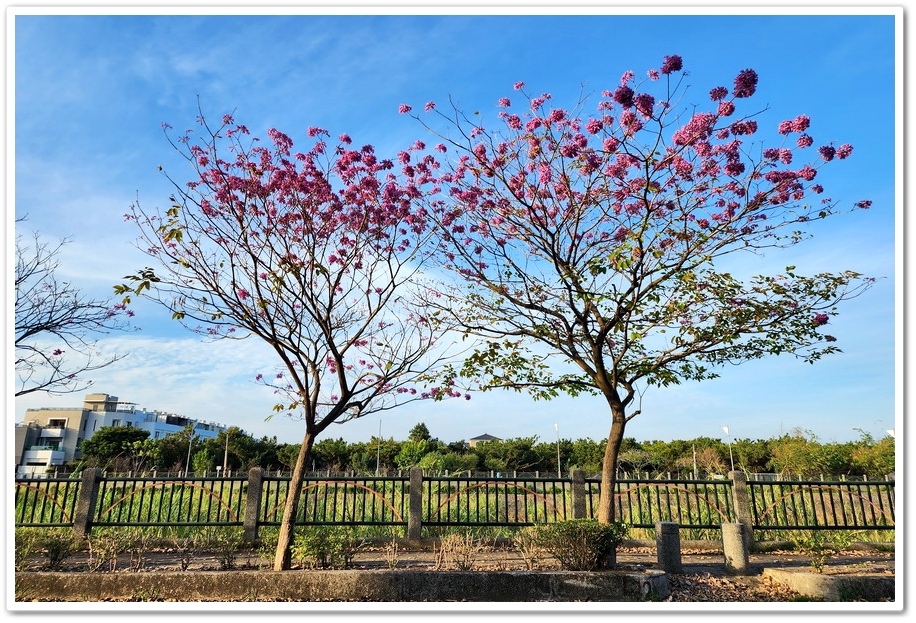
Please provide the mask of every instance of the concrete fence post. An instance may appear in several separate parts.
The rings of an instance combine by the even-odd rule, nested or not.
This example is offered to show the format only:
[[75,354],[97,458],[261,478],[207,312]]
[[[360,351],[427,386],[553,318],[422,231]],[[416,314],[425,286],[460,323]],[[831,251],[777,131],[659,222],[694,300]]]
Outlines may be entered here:
[[675,522],[657,522],[655,526],[656,534],[656,544],[658,565],[664,571],[670,573],[680,573],[682,569],[681,549],[679,533],[679,524]]
[[249,470],[248,477],[248,486],[246,502],[246,509],[243,521],[244,539],[247,543],[254,545],[257,541],[259,527],[258,522],[263,487],[264,471],[261,467],[254,467]]
[[581,469],[573,469],[570,473],[571,482],[572,516],[573,519],[582,519],[586,518],[585,472]]
[[741,471],[735,470],[729,472],[729,477],[732,482],[733,501],[736,514],[736,521],[744,526],[744,531],[745,547],[749,550],[753,548],[754,539],[753,530],[753,522],[751,508],[751,496],[745,473]]
[[413,467],[409,471],[409,496],[408,517],[407,538],[413,540],[420,540],[422,531],[422,504],[423,482],[423,468]]
[[102,474],[101,468],[87,468],[82,471],[81,481],[72,530],[75,537],[82,538],[89,536],[92,528],[92,521],[99,491]]
[[745,525],[738,523],[722,523],[722,529],[723,547],[726,570],[737,575],[749,575],[749,556],[745,534]]

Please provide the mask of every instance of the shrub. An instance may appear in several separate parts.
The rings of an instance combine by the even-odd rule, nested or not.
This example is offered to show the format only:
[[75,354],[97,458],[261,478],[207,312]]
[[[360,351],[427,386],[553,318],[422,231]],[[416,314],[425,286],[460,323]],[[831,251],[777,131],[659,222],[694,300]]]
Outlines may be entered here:
[[483,548],[483,539],[469,531],[464,532],[453,532],[441,538],[439,544],[439,548],[436,553],[436,569],[444,569],[472,570],[476,562],[477,556]]
[[63,562],[79,549],[79,542],[73,535],[71,529],[61,528],[56,528],[43,531],[42,534],[37,537],[36,544],[46,558],[46,568],[53,571],[60,570]]
[[35,528],[15,528],[14,537],[14,559],[15,571],[24,571],[27,567],[28,560],[41,549],[38,543],[39,533]]
[[811,557],[810,566],[822,574],[824,566],[828,560],[840,552],[843,548],[848,547],[851,539],[849,535],[836,534],[832,541],[826,531],[815,530],[796,534],[792,540],[796,548]]
[[291,552],[295,560],[304,567],[311,568],[350,568],[355,554],[364,543],[352,528],[335,528],[327,526],[319,526],[304,528],[295,535]]
[[602,524],[593,519],[575,519],[539,526],[537,533],[537,541],[540,546],[559,561],[563,569],[581,571],[592,571],[613,566],[617,545],[626,535],[629,528],[623,523]]

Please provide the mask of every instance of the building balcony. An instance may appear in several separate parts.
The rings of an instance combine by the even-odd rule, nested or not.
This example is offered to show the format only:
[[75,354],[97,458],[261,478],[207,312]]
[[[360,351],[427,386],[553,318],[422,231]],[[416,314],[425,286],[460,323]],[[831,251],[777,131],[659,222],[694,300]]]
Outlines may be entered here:
[[45,439],[63,439],[66,433],[66,429],[61,427],[57,427],[55,428],[43,428],[40,434],[40,438]]

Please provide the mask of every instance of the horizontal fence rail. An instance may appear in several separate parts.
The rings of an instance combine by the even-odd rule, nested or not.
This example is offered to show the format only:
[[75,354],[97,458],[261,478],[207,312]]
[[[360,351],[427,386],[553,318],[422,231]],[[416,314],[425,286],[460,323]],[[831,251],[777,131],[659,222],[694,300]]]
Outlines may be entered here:
[[[294,525],[370,525],[403,527],[411,538],[419,538],[421,527],[525,526],[596,516],[601,482],[574,469],[569,477],[454,477],[426,476],[416,467],[409,476],[343,477],[311,477],[304,479]],[[97,470],[85,470],[80,479],[17,479],[15,483],[15,527],[70,527],[84,536],[95,526],[243,526],[247,539],[256,540],[259,527],[280,526],[291,480],[286,476],[271,476],[255,467],[247,477],[195,478],[106,478]],[[749,531],[833,530],[893,530],[895,526],[895,482],[747,481],[742,472],[731,472],[729,480],[666,480],[618,479],[613,502],[616,520],[635,528],[653,529],[660,522],[672,522],[690,530],[718,529],[725,523],[744,523]]]

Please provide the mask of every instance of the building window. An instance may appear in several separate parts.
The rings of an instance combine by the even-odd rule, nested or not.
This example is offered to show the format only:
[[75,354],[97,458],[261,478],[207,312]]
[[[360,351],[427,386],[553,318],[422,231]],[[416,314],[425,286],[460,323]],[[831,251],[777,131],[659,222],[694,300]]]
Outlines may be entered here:
[[48,428],[66,428],[66,419],[50,419],[48,423]]
[[112,421],[112,426],[115,427],[121,426],[121,421],[120,419],[116,419]]

